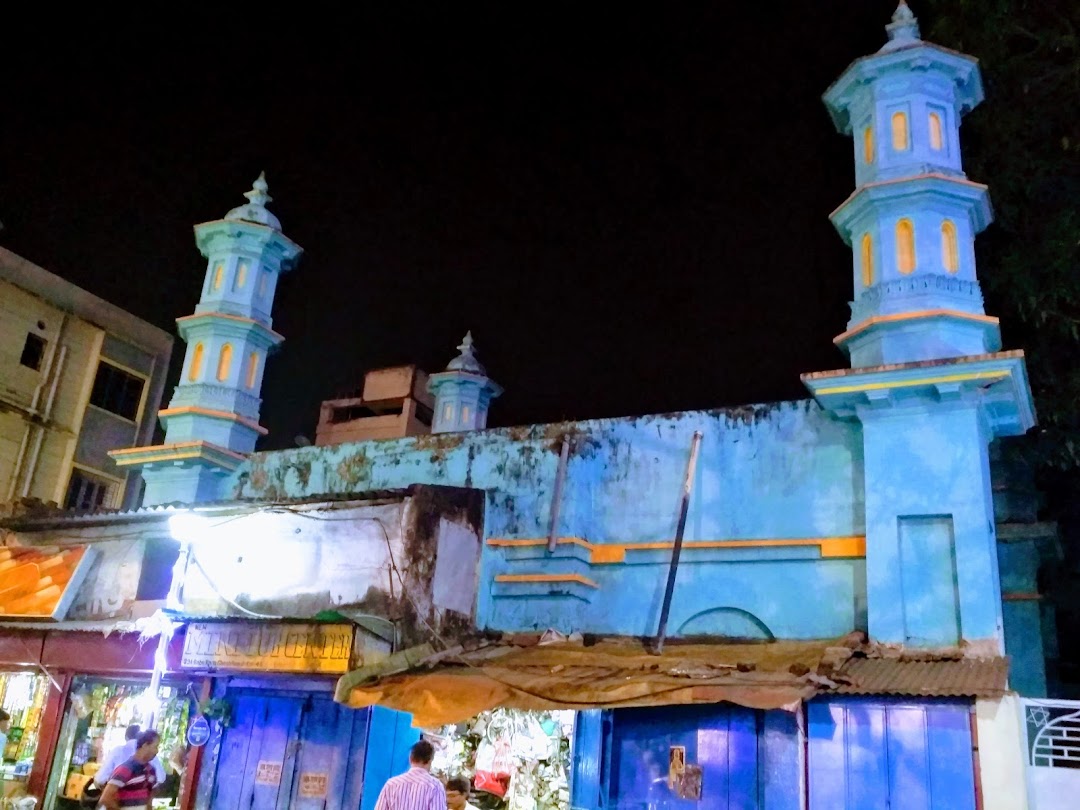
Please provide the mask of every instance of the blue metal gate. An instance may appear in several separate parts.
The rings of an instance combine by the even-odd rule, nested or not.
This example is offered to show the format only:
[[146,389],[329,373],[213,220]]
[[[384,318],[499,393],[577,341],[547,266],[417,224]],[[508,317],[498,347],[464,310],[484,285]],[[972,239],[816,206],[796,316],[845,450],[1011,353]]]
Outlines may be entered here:
[[953,701],[907,702],[852,698],[813,701],[807,705],[809,744],[809,810],[863,810],[870,808],[917,810],[975,810],[975,780],[969,704]]

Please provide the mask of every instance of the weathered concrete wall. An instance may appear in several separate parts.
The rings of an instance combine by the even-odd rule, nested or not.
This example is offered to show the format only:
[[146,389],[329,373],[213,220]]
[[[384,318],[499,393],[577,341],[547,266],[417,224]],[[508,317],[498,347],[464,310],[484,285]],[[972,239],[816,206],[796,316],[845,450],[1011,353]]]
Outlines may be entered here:
[[[677,520],[679,500],[693,433],[702,430],[703,438],[685,536],[687,542],[669,625],[676,634],[717,633],[795,638],[832,636],[865,625],[862,465],[862,443],[858,425],[833,420],[810,401],[723,410],[557,424],[407,438],[256,454],[234,475],[226,497],[264,499],[377,490],[426,483],[479,488],[488,491],[478,616],[481,626],[502,630],[558,629],[642,635],[654,632]],[[557,535],[565,540],[552,556],[542,548],[549,531],[560,446],[565,437],[572,443]]]

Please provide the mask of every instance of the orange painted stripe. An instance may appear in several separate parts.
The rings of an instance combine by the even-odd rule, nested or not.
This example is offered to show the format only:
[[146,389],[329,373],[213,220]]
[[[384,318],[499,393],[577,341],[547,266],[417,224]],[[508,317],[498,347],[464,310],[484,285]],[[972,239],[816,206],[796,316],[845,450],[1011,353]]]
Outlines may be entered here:
[[600,588],[596,582],[580,574],[521,574],[515,575],[501,574],[495,576],[495,581],[505,583],[562,583],[573,582],[594,588]]
[[[819,546],[822,558],[865,557],[865,536],[842,537],[740,540],[688,541],[683,544],[683,550],[784,547]],[[558,538],[558,545],[577,545],[589,551],[591,564],[624,563],[627,551],[661,551],[673,549],[673,541],[625,543],[607,543],[595,544],[578,537]],[[548,540],[541,538],[511,539],[506,538],[488,538],[487,544],[494,547],[516,548],[546,546]]]
[[1035,592],[1015,592],[1013,593],[1003,593],[1002,596],[1003,601],[1034,601],[1041,600],[1044,598],[1042,594]]
[[829,218],[831,219],[853,199],[858,196],[866,190],[886,186],[911,182],[915,180],[928,179],[938,179],[979,189],[988,190],[988,186],[969,179],[951,176],[936,172],[927,172],[922,174],[878,181],[865,184],[856,188],[845,201],[830,213]]
[[833,339],[834,344],[838,344],[859,333],[879,324],[917,320],[935,317],[947,316],[995,325],[999,323],[999,319],[993,316],[981,315],[946,309],[935,309],[879,316],[873,316],[863,321],[839,335]]
[[268,430],[257,423],[234,413],[195,406],[186,406],[159,410],[158,415],[167,417],[176,415],[191,414],[199,414],[232,421],[242,424],[264,435],[268,435]]
[[108,455],[113,458],[115,463],[119,466],[196,458],[203,456],[205,450],[236,459],[238,463],[246,460],[246,456],[205,441],[193,441],[168,445],[128,448],[108,451]]

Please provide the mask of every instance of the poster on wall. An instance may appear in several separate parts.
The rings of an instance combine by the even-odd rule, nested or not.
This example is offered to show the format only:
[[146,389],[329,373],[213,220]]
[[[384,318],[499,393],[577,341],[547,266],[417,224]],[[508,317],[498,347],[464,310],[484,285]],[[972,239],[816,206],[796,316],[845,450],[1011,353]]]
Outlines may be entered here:
[[329,773],[301,773],[300,780],[299,794],[300,798],[323,799],[326,797],[328,789]]
[[282,763],[275,761],[259,761],[256,772],[255,783],[263,785],[279,785],[282,771]]

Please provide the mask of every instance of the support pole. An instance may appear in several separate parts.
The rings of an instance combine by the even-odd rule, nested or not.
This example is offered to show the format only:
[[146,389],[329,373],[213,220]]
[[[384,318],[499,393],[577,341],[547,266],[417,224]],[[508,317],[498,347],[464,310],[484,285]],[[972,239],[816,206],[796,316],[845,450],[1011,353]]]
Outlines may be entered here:
[[696,431],[693,435],[683,488],[679,517],[672,555],[653,653],[657,655],[662,653],[667,631],[667,624],[682,547],[691,491],[695,474],[697,459],[702,435],[702,431]]
[[567,468],[570,442],[569,437],[564,437],[561,446],[559,464],[557,471],[552,499],[551,512],[547,549],[548,553],[555,552],[558,540],[558,531],[562,497]]

